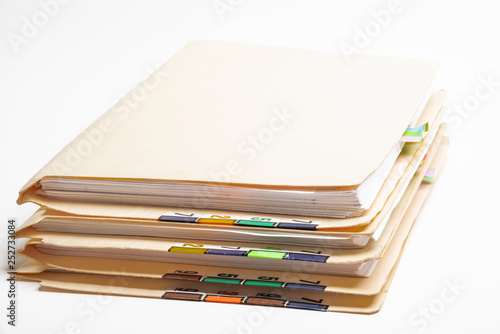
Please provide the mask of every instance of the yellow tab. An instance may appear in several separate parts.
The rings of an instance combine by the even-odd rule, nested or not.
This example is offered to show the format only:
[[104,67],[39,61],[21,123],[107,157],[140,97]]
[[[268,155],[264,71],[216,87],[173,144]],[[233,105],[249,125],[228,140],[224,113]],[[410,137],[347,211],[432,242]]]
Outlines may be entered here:
[[202,254],[206,253],[207,249],[202,248],[180,247],[171,247],[169,250],[169,252],[183,253],[198,254]]
[[201,218],[197,220],[197,223],[204,224],[215,224],[232,225],[237,220],[233,219],[221,219],[205,218]]

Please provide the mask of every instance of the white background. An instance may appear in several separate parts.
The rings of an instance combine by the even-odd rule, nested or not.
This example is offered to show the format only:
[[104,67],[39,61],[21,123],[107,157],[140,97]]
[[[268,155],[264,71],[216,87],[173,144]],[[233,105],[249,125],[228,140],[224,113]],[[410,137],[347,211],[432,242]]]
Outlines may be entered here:
[[[98,301],[94,296],[40,292],[36,283],[19,282],[17,289],[17,328],[7,326],[7,285],[2,277],[0,289],[0,333],[15,333],[314,333],[500,333],[500,295],[498,269],[500,219],[493,213],[499,205],[498,136],[500,101],[499,3],[495,1],[420,1],[401,0],[400,9],[380,31],[372,30],[370,40],[358,50],[364,54],[385,54],[438,59],[443,63],[434,88],[448,90],[450,151],[447,163],[418,219],[382,311],[371,316],[274,309],[264,314],[254,307],[116,297]],[[16,217],[21,224],[37,208],[33,205],[17,206],[15,202],[19,188],[65,145],[134,86],[191,40],[210,39],[296,47],[340,53],[342,43],[353,45],[358,29],[375,28],[372,13],[388,7],[388,1],[305,1],[223,0],[233,8],[220,16],[214,8],[215,0],[185,1],[77,1],[61,4],[53,16],[43,23],[43,6],[37,1],[0,1],[0,33],[1,187],[1,253],[6,254],[7,217]],[[13,35],[21,36],[26,20],[33,22],[38,17],[38,28],[19,45],[12,43]],[[497,83],[489,94],[480,80],[489,78]],[[457,282],[461,287],[455,294],[447,292],[447,282]],[[420,315],[431,307],[429,318]],[[6,270],[5,254],[0,262]],[[442,293],[453,298],[443,301]],[[97,301],[97,310],[89,305]],[[477,99],[476,88],[483,94]]]

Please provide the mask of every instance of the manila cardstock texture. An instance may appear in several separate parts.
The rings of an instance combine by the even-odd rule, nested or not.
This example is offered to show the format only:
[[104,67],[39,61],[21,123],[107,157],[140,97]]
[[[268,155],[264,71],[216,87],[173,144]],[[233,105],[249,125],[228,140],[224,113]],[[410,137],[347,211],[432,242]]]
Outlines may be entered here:
[[[152,75],[163,78],[133,110],[123,111],[127,96],[113,107],[74,140],[28,181],[21,191],[19,203],[26,201],[23,194],[41,179],[50,176],[102,179],[179,181],[216,184],[212,174],[225,166],[238,153],[248,134],[254,133],[273,120],[280,119],[283,129],[272,143],[256,160],[247,161],[242,172],[231,176],[230,184],[237,186],[250,185],[256,187],[302,187],[319,190],[334,187],[351,187],[359,185],[380,165],[424,103],[439,66],[438,61],[386,56],[359,56],[355,62],[347,65],[343,55],[278,47],[259,46],[209,41],[191,42]],[[94,130],[106,128],[105,139],[69,166],[68,153],[78,152],[78,147],[89,140],[86,136]],[[297,163],[297,156],[308,163],[305,173],[303,163]],[[147,79],[137,87],[144,90]],[[138,94],[134,89],[129,95]]]

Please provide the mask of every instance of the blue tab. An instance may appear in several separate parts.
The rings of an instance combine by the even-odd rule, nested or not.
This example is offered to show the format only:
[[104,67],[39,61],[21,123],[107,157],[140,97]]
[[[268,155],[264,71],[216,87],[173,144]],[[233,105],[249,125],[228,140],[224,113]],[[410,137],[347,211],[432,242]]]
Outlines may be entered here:
[[167,216],[163,215],[158,219],[161,221],[178,222],[182,222],[195,223],[198,218],[199,217],[191,217],[173,216]]
[[324,291],[326,287],[327,286],[321,285],[306,284],[296,283],[286,283],[284,286],[284,287],[289,288],[304,289],[311,290],[317,290]]
[[316,227],[319,226],[315,224],[299,223],[288,223],[280,222],[279,224],[278,222],[277,228],[291,229],[310,230],[316,230]]
[[235,250],[217,249],[208,249],[206,253],[205,254],[219,255],[238,256],[244,256],[246,253],[246,251]]
[[312,262],[325,262],[329,257],[330,256],[320,255],[307,254],[297,253],[288,253],[287,257],[285,258],[288,260],[307,261]]
[[316,304],[311,303],[297,302],[289,301],[286,307],[301,309],[314,310],[321,311],[325,311],[328,309],[328,305]]

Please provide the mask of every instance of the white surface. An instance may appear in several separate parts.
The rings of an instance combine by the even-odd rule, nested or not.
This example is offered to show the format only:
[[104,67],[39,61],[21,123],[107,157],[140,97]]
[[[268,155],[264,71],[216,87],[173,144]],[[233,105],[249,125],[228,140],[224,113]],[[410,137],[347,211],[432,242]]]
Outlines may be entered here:
[[[254,307],[116,297],[99,299],[94,296],[39,292],[36,284],[17,283],[17,328],[6,325],[7,289],[5,279],[0,280],[0,333],[142,333],[157,332],[180,333],[298,333],[302,332],[349,333],[500,333],[498,320],[500,296],[498,269],[489,265],[499,253],[497,242],[500,231],[500,220],[493,212],[499,206],[498,150],[494,136],[500,121],[500,85],[490,95],[480,99],[477,108],[461,116],[457,106],[471,102],[482,77],[500,81],[499,4],[495,1],[401,1],[401,9],[361,52],[366,53],[398,55],[439,59],[443,64],[435,87],[449,90],[448,105],[452,111],[449,131],[451,147],[447,163],[417,221],[384,307],[379,314],[371,316],[332,314],[284,309],[267,309],[264,315]],[[21,224],[35,209],[34,205],[16,206],[17,190],[68,142],[146,76],[151,69],[159,66],[190,40],[211,39],[296,47],[338,52],[342,42],[352,44],[357,29],[372,24],[371,11],[387,8],[387,1],[252,1],[224,0],[235,7],[221,20],[213,6],[215,1],[75,1],[60,6],[59,10],[16,54],[7,37],[10,32],[19,34],[25,18],[31,18],[42,10],[38,1],[4,1],[0,3],[1,36],[0,40],[1,168],[1,210],[0,248],[5,255],[7,217],[16,217]],[[447,281],[455,281],[465,287],[455,295],[447,290]],[[434,314],[427,319],[418,313],[434,307]],[[0,264],[6,269],[6,254]]]

